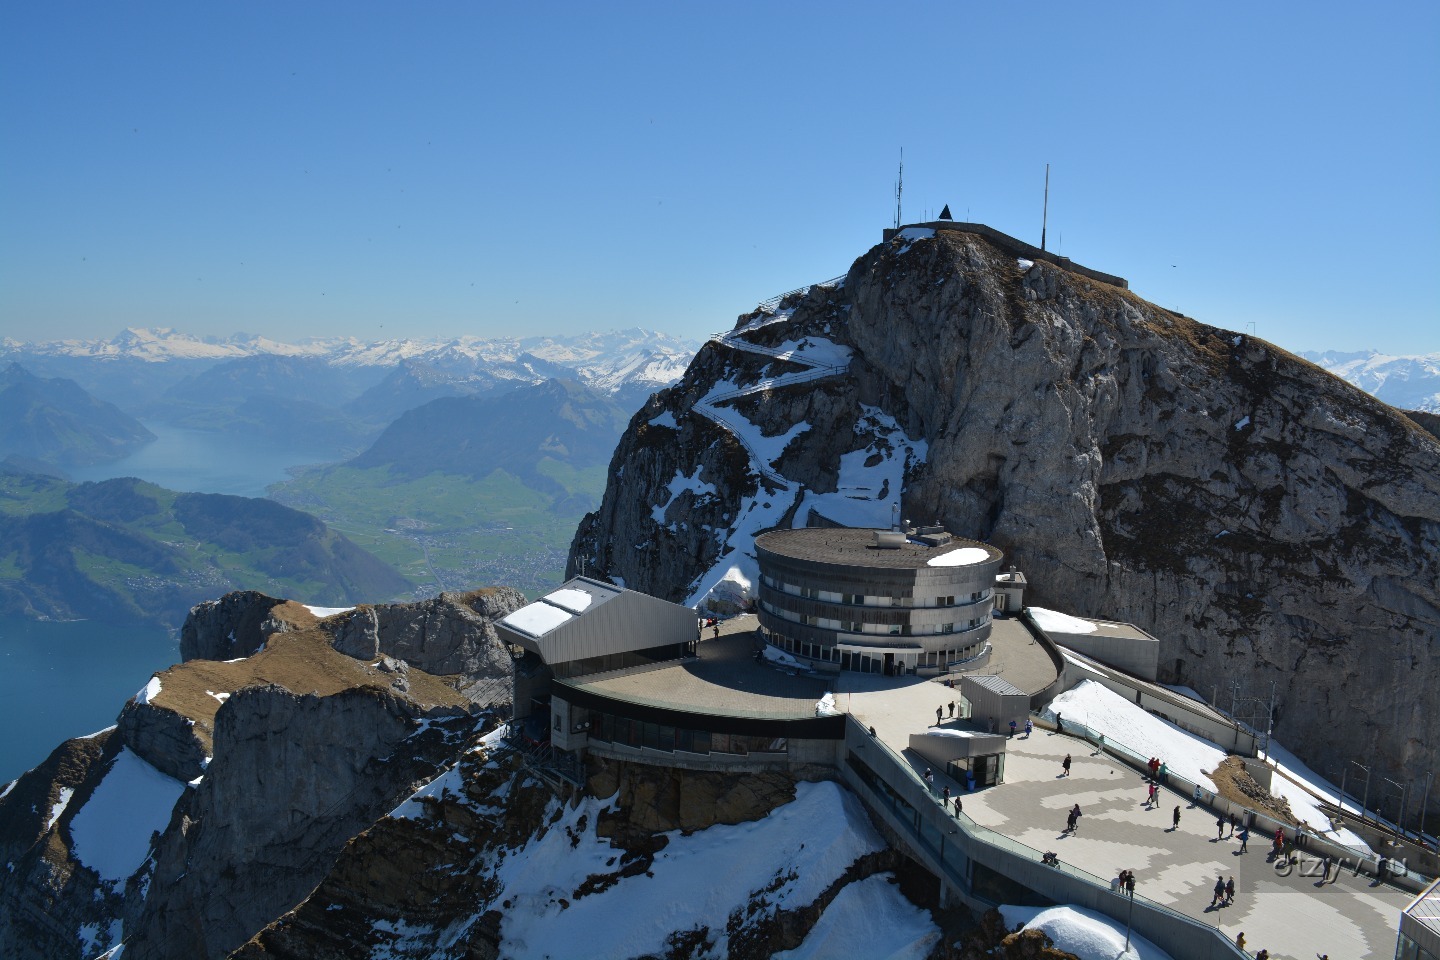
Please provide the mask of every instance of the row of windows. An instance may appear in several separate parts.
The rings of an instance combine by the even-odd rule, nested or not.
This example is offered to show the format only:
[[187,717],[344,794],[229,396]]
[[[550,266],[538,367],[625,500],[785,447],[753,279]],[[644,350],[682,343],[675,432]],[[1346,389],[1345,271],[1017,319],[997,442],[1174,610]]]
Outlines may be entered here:
[[592,710],[589,714],[590,728],[589,739],[668,752],[681,751],[698,754],[721,753],[744,756],[752,753],[783,754],[789,749],[786,738],[716,733],[641,721]]
[[767,612],[782,619],[822,629],[858,634],[902,636],[946,634],[971,630],[985,622],[986,618],[982,616],[963,622],[952,622],[924,625],[898,624],[878,624],[855,620],[840,620],[789,611],[762,600],[761,608]]
[[952,595],[917,598],[909,595],[909,590],[899,591],[906,595],[895,597],[886,595],[847,593],[791,584],[767,574],[762,576],[762,580],[767,586],[785,593],[823,602],[860,606],[899,607],[944,607],[973,604],[991,598],[993,591],[988,589],[973,592],[969,595]]
[[[875,660],[875,656],[844,651],[836,647],[796,640],[776,633],[770,633],[767,639],[773,645],[789,653],[812,660],[840,664],[842,669],[852,669],[878,673],[878,668],[873,670],[869,664],[860,662]],[[977,655],[983,650],[984,640],[964,647],[951,650],[929,651],[908,651],[896,655],[900,661],[914,669],[940,669],[951,663],[965,660]],[[847,662],[853,658],[854,663]]]

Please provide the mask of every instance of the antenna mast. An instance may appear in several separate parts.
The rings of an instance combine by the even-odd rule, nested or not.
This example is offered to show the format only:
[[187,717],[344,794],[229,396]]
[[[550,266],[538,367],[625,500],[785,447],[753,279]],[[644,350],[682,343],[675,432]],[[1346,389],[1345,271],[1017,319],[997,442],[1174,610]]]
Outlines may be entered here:
[[1042,237],[1041,250],[1044,251],[1046,246],[1046,229],[1048,225],[1048,183],[1050,166],[1047,162],[1046,168],[1044,198],[1044,204],[1042,216]]
[[901,202],[903,190],[903,146],[900,153],[899,173],[897,179],[895,195],[896,201],[895,227],[898,232],[901,225]]

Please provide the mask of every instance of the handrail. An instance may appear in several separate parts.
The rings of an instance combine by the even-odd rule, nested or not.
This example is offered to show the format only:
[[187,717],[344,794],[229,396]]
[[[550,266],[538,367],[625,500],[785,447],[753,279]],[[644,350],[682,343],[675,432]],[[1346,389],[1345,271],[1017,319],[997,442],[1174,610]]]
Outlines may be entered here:
[[798,293],[803,294],[813,288],[836,286],[843,283],[847,276],[843,274],[828,280],[806,285],[766,299],[761,301],[757,304],[757,310],[765,310],[772,309],[788,297]]
[[849,367],[812,361],[800,355],[788,355],[775,349],[751,343],[731,334],[715,334],[710,340],[735,349],[761,354],[805,366],[811,369],[765,379],[751,385],[704,398],[692,404],[692,411],[700,414],[730,432],[747,452],[758,473],[777,487],[791,487],[790,481],[777,471],[763,458],[742,432],[716,409],[715,404],[780,388],[839,375],[845,372]]

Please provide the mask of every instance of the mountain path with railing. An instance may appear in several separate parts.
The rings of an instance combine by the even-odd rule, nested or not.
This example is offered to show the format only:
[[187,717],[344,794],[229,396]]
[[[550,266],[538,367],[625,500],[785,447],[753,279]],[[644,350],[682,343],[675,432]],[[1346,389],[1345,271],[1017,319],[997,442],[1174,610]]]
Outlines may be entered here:
[[744,447],[759,474],[774,485],[791,490],[795,485],[776,470],[755,448],[743,431],[714,405],[768,391],[842,375],[848,370],[848,363],[841,365],[820,362],[807,358],[798,350],[783,351],[744,340],[736,330],[726,333],[712,335],[708,341],[733,349],[801,365],[808,369],[763,379],[748,386],[718,394],[709,395],[692,405],[692,411],[705,417],[731,434]]

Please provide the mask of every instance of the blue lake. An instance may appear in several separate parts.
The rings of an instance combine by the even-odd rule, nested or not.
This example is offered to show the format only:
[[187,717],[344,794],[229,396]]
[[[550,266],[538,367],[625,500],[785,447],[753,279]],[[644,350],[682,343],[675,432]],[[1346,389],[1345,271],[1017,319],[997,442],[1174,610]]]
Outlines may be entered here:
[[[0,698],[0,783],[4,783],[40,762],[65,739],[91,733],[113,724],[126,700],[145,685],[151,674],[179,662],[178,637],[158,627],[116,626],[92,621],[42,622],[0,617],[0,667],[6,680],[6,696]],[[172,490],[264,497],[266,486],[288,478],[290,467],[339,460],[344,454],[336,448],[301,446],[276,447],[263,441],[149,423],[145,424],[158,438],[132,456],[100,466],[68,471],[75,482],[134,476]]]
[[264,440],[175,427],[156,423],[145,423],[157,439],[126,458],[97,466],[69,469],[68,474],[74,482],[96,481],[118,477],[135,477],[175,491],[214,493],[263,498],[269,485],[289,478],[290,467],[336,461],[347,455],[337,447],[311,446],[277,446]]
[[0,618],[0,668],[6,678],[6,695],[0,699],[0,728],[6,731],[0,739],[0,783],[7,782],[40,762],[63,740],[95,732],[113,724],[125,702],[148,682],[150,675],[179,661],[178,638],[162,628],[107,625],[93,621],[43,622],[14,618]]

